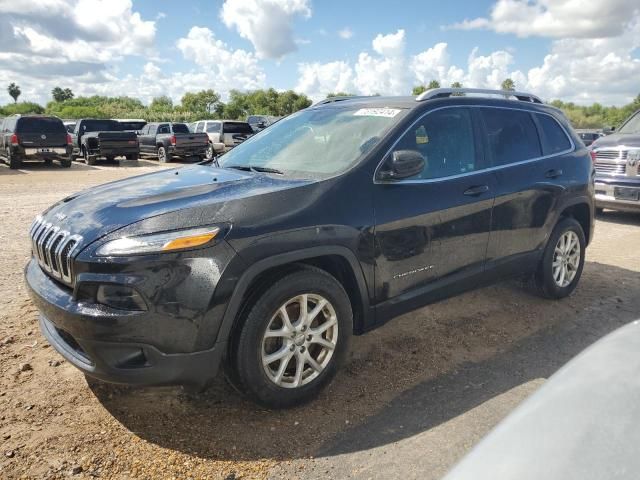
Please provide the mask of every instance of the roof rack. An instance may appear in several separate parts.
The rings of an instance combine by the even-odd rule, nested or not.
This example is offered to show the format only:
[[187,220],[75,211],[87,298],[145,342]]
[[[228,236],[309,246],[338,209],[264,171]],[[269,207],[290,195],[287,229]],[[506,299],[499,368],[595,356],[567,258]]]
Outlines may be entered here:
[[473,94],[496,95],[500,95],[506,97],[514,97],[518,100],[533,103],[543,103],[541,99],[537,96],[529,93],[507,90],[480,89],[474,88],[435,88],[426,91],[417,96],[416,100],[418,102],[432,99],[449,97],[456,94]]

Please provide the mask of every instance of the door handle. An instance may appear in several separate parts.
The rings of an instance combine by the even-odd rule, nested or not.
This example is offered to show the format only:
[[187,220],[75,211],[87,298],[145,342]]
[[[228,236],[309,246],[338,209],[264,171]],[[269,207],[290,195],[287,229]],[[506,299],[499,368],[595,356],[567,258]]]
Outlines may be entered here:
[[548,178],[555,178],[560,177],[563,173],[564,172],[560,169],[550,169],[552,170],[548,170],[545,175],[547,179]]
[[479,185],[477,186],[473,186],[464,191],[464,195],[469,196],[478,196],[490,190],[488,185]]

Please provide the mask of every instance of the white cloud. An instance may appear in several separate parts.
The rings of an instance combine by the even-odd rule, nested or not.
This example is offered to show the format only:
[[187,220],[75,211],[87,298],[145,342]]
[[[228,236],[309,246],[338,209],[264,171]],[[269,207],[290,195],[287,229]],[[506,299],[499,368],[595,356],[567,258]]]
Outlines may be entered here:
[[572,0],[498,0],[491,9],[489,18],[482,17],[454,24],[450,28],[467,30],[476,29],[490,29],[500,33],[512,33],[520,37],[539,36],[558,38],[597,38],[618,36],[638,14],[640,6],[637,0],[592,0],[588,1]]
[[225,0],[220,13],[221,19],[228,28],[235,28],[240,35],[252,43],[259,58],[265,58],[280,59],[285,55],[296,50],[297,46],[293,34],[292,23],[296,17],[310,18],[311,14],[310,0]]
[[324,98],[328,93],[335,92],[342,92],[349,93],[354,90],[353,79],[353,69],[345,61],[336,61],[323,64],[319,63],[313,63],[301,64],[298,69],[300,74],[296,89],[298,91],[304,92],[312,98],[317,100]]
[[405,32],[403,29],[399,29],[395,34],[389,34],[385,35],[379,34],[375,37],[372,43],[372,46],[375,52],[386,57],[396,57],[403,54],[405,46]]
[[348,40],[352,38],[354,34],[352,30],[348,27],[344,28],[338,32],[339,37],[345,40]]

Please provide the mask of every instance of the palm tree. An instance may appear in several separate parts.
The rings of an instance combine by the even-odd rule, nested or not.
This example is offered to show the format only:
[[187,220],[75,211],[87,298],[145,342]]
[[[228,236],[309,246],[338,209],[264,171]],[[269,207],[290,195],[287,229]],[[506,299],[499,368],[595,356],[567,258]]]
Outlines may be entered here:
[[17,103],[17,100],[21,93],[20,87],[14,83],[13,82],[8,86],[7,90],[10,96],[14,99],[14,103]]

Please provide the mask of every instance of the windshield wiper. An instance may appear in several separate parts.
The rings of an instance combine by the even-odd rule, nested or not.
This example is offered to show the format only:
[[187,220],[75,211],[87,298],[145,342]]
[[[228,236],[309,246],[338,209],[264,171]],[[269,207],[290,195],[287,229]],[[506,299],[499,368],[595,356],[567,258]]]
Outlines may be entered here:
[[271,173],[281,175],[285,175],[282,171],[275,169],[267,167],[255,166],[231,165],[229,166],[224,166],[224,168],[236,169],[238,170],[255,172],[264,173]]

